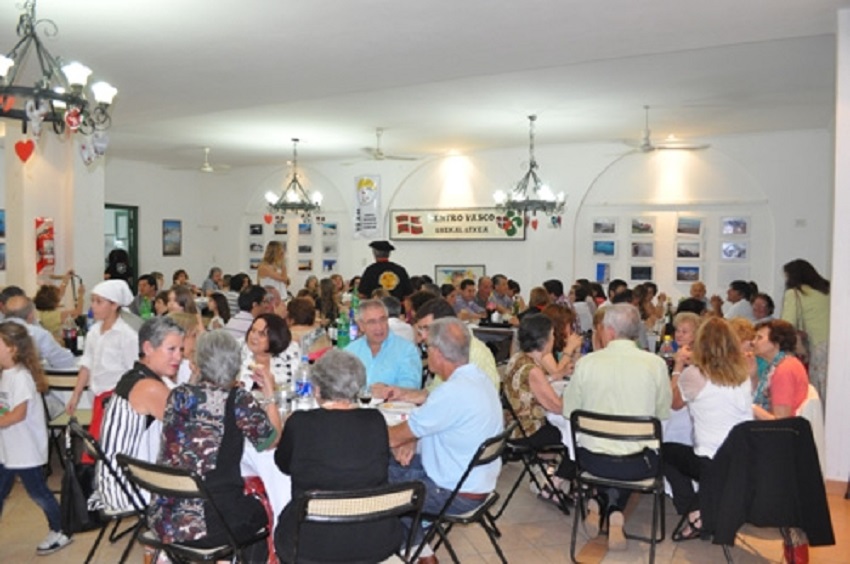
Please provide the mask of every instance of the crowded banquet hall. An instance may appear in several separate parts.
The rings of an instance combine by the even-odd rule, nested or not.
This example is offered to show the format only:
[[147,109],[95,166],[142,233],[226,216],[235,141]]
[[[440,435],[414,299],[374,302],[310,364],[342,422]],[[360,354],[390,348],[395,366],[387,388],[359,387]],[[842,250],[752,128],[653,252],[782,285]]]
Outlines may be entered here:
[[[268,2],[0,0],[0,524],[0,562],[163,562],[206,560],[254,562],[847,562],[850,551],[850,441],[841,407],[850,395],[849,301],[850,265],[843,242],[850,241],[850,142],[850,0],[759,0],[688,5],[673,0],[401,2]],[[149,481],[158,475],[187,478],[198,488],[187,496]],[[637,438],[621,434],[642,426],[650,430]]]

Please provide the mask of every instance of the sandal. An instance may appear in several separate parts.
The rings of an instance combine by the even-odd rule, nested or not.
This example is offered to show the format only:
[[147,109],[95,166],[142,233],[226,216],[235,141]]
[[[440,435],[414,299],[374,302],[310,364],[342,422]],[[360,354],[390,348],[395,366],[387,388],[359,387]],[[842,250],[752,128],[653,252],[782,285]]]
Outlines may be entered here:
[[692,521],[688,518],[689,514],[686,513],[681,519],[671,537],[674,542],[681,542],[700,538],[702,531],[701,523],[702,524],[701,515]]

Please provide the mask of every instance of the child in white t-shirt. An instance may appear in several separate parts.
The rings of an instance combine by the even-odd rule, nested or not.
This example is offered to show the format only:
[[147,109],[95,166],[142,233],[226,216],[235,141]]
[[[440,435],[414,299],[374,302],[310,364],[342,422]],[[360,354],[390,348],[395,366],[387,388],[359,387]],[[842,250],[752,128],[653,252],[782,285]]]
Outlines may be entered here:
[[59,505],[47,485],[42,468],[48,461],[48,440],[44,408],[40,393],[46,391],[47,385],[34,344],[24,326],[10,322],[0,323],[0,429],[0,513],[4,502],[14,484],[15,475],[20,477],[29,496],[43,511],[48,521],[50,532],[37,548],[38,555],[49,554],[65,547],[72,540],[62,532]]

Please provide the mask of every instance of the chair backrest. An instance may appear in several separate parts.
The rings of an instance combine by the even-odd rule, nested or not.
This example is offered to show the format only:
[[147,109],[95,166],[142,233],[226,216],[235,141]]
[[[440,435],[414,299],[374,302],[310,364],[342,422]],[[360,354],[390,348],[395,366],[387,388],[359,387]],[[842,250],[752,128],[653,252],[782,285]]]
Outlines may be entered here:
[[46,371],[45,376],[49,389],[60,391],[73,391],[76,385],[78,375],[75,373],[54,372]]
[[203,488],[202,481],[196,474],[183,469],[151,463],[130,457],[124,454],[118,454],[116,458],[119,465],[132,482],[144,489],[161,496],[177,498],[208,498]]
[[513,429],[518,430],[521,436],[520,438],[526,439],[529,437],[520,424],[518,416],[512,405],[505,389],[505,384],[503,381],[500,387],[500,399],[504,411],[507,411],[510,419],[507,423]]
[[660,421],[656,417],[648,416],[630,416],[603,414],[584,410],[576,410],[571,414],[570,421],[574,444],[581,444],[577,441],[579,435],[584,435],[616,441],[641,443],[655,449],[660,449],[662,441],[662,429]]
[[371,522],[390,517],[398,517],[409,515],[413,516],[413,526],[409,528],[409,533],[405,546],[405,558],[408,554],[414,531],[418,525],[425,496],[425,485],[418,481],[397,483],[371,489],[343,491],[331,491],[313,490],[306,492],[296,500],[296,509],[297,521],[294,542],[295,560],[297,561],[301,525],[308,522],[319,523],[356,523]]
[[822,470],[825,468],[825,436],[823,406],[817,390],[812,384],[809,384],[807,397],[798,409],[795,415],[802,417],[808,421],[811,427],[813,438],[817,449],[819,462]]
[[84,449],[87,454],[98,463],[102,464],[115,481],[121,488],[125,495],[130,501],[137,512],[143,512],[146,505],[145,499],[141,492],[136,486],[120,475],[110,459],[106,456],[99,443],[92,435],[81,426],[75,417],[71,417],[68,424],[68,432],[80,439]]

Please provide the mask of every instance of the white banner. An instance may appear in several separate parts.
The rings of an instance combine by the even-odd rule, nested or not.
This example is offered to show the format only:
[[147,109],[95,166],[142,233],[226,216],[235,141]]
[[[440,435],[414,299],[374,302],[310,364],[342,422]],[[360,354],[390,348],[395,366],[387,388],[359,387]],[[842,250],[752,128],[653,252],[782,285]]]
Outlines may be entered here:
[[356,195],[356,200],[354,223],[354,238],[380,238],[381,234],[380,199],[380,176],[362,176],[355,179]]

